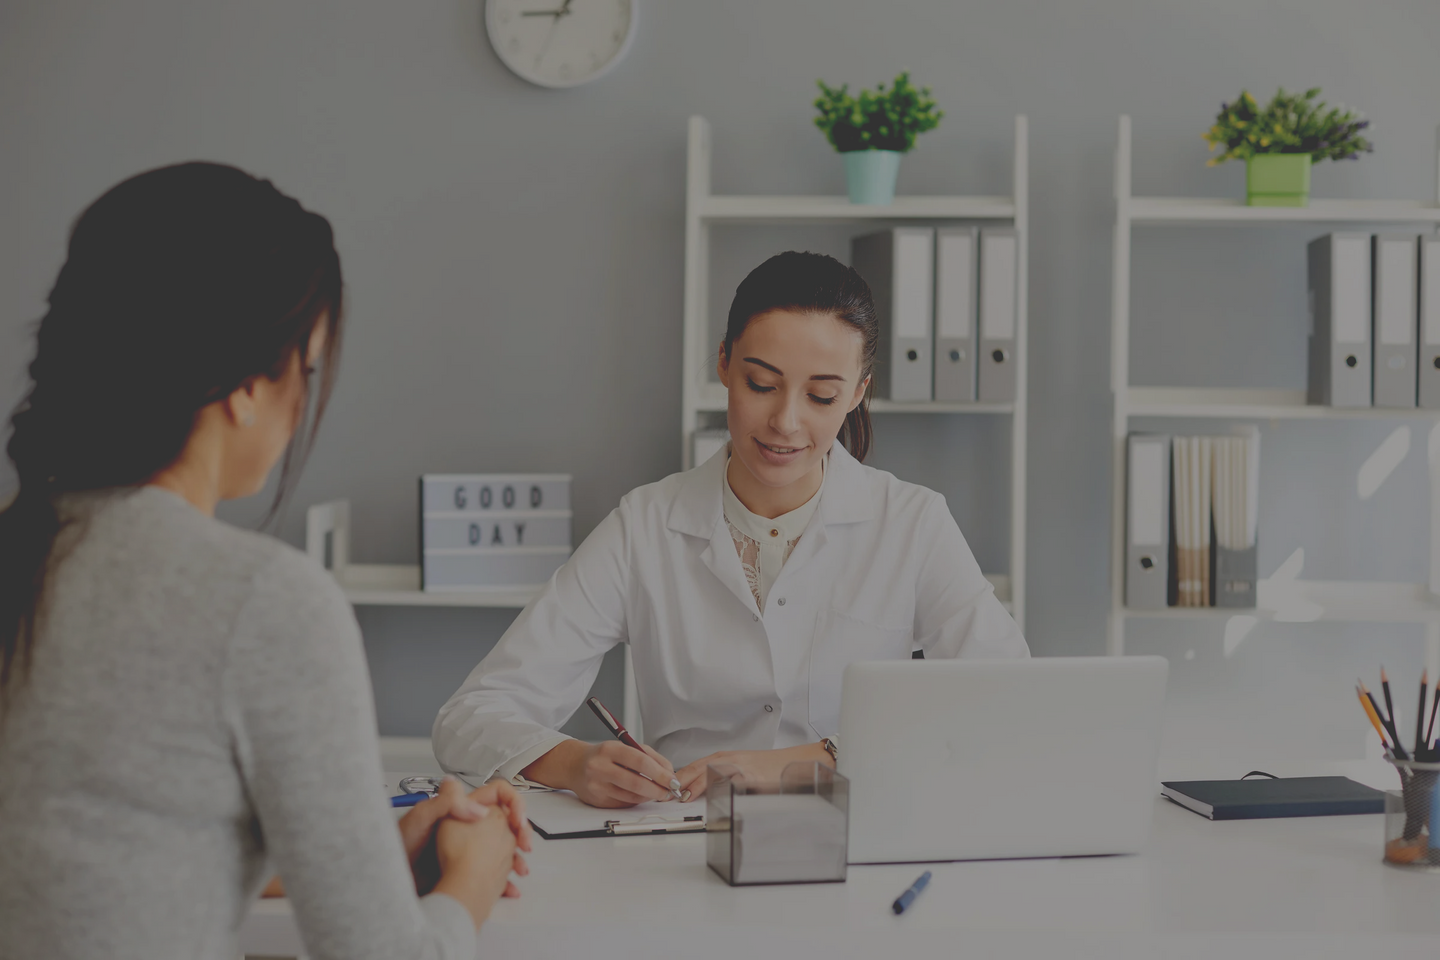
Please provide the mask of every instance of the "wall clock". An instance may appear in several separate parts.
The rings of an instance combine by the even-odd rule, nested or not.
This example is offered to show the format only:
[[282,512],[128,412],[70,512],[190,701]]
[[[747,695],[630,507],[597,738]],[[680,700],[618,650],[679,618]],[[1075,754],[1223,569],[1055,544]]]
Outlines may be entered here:
[[500,59],[510,70],[529,82],[549,88],[575,87],[600,78],[624,58],[636,31],[636,0],[485,0],[485,26],[490,41]]

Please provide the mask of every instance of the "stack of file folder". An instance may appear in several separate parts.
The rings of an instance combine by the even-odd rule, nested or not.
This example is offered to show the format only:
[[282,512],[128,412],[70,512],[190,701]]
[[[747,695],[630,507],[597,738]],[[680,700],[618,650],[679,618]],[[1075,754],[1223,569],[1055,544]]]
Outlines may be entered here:
[[1330,233],[1311,242],[1308,248],[1308,292],[1311,321],[1307,402],[1338,407],[1440,408],[1440,237],[1405,234],[1346,233]]
[[1128,437],[1127,526],[1125,604],[1133,609],[1158,609],[1170,606],[1252,608],[1256,605],[1257,567],[1259,432],[1255,426],[1244,426],[1230,436],[1174,436],[1138,433]]
[[1012,228],[930,227],[897,227],[852,239],[852,265],[870,285],[881,324],[874,380],[874,396],[897,401],[960,401],[1007,402],[1015,400],[1017,358],[1015,354],[1018,300],[1017,273],[1019,253],[1017,232]]

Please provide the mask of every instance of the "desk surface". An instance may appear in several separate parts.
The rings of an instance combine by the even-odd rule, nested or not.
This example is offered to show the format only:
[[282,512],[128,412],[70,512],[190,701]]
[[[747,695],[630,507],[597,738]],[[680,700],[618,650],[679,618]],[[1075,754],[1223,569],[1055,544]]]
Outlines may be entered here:
[[[930,864],[934,877],[928,889],[902,918],[890,913],[890,903],[925,868],[914,865],[851,866],[847,883],[731,888],[705,867],[703,835],[538,841],[520,900],[500,902],[481,934],[480,957],[672,957],[694,960],[751,956],[893,956],[895,950],[943,950],[945,956],[1188,957],[1400,957],[1440,955],[1440,876],[1408,874],[1382,864],[1380,816],[1212,822],[1158,798],[1150,844],[1142,856]],[[300,944],[285,901],[261,901],[246,924],[242,945],[251,954],[296,955]]]

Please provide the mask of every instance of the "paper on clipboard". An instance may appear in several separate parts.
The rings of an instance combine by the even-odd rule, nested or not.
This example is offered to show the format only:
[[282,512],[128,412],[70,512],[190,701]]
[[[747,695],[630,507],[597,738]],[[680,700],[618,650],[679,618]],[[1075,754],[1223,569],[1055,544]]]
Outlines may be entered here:
[[646,802],[629,808],[600,809],[586,805],[569,790],[526,794],[525,805],[527,818],[544,839],[554,839],[703,831],[705,826],[705,799],[687,802],[663,801]]

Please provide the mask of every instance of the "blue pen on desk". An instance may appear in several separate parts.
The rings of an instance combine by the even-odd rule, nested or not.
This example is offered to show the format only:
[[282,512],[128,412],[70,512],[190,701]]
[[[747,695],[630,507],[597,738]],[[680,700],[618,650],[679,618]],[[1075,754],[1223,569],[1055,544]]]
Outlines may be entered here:
[[390,798],[390,805],[395,808],[415,806],[431,797],[425,793],[418,792],[416,793],[408,793]]
[[903,913],[926,887],[931,878],[931,871],[927,870],[915,880],[911,886],[895,900],[892,906],[893,912],[898,915]]

